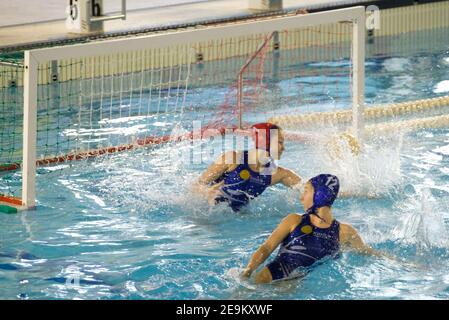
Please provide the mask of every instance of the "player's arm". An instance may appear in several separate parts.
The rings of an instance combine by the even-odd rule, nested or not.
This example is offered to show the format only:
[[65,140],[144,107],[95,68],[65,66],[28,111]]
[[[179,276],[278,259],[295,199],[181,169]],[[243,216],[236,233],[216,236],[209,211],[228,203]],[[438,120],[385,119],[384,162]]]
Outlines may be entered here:
[[249,277],[257,267],[261,265],[271,254],[278,246],[288,235],[294,227],[300,223],[302,217],[297,214],[291,214],[284,218],[281,222],[268,238],[257,250],[252,256],[250,260],[242,274],[245,277]]
[[232,165],[236,162],[236,151],[230,151],[223,154],[213,163],[207,168],[192,187],[193,191],[204,195],[210,200],[209,198],[213,198],[215,193],[222,183],[210,186],[211,183],[223,175],[227,171],[229,170]]
[[293,188],[301,184],[302,178],[294,172],[292,170],[281,167],[278,167],[276,171],[273,175],[272,178],[272,183],[270,184],[274,185],[280,183],[288,187]]
[[203,173],[199,178],[197,182],[202,185],[208,185],[217,179],[221,176],[228,170],[230,165],[229,163],[235,160],[235,151],[231,151],[221,155],[220,157],[216,159],[214,163],[211,164]]
[[361,254],[367,255],[371,255],[379,257],[386,257],[394,259],[393,257],[386,253],[379,251],[375,250],[369,246],[365,244],[355,228],[348,224],[340,224],[340,242],[342,246],[352,249]]

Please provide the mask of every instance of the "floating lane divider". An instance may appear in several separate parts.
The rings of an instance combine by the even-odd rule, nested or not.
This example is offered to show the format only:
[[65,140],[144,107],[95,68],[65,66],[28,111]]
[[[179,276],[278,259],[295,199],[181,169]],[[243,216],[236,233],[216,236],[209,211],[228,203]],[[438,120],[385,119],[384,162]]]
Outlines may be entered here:
[[20,164],[18,163],[6,163],[4,164],[0,164],[0,172],[3,171],[11,171],[16,170],[20,168]]
[[[449,96],[436,97],[438,98],[418,100],[409,102],[397,103],[366,108],[364,111],[364,119],[376,119],[406,115],[426,112],[449,106]],[[344,111],[316,112],[306,114],[292,115],[284,115],[272,117],[267,121],[285,128],[295,128],[308,125],[315,125],[318,123],[343,124],[350,123],[352,120],[352,110],[342,110]]]
[[2,195],[0,193],[0,212],[2,213],[11,214],[16,213],[18,212],[18,208],[14,206],[16,206],[20,207],[22,204],[22,200],[18,198]]
[[449,115],[440,115],[442,116],[427,117],[418,119],[401,121],[385,123],[370,125],[365,127],[364,133],[368,136],[376,134],[380,132],[385,133],[392,133],[400,131],[413,130],[428,128],[436,129],[441,128],[445,128],[449,127]]

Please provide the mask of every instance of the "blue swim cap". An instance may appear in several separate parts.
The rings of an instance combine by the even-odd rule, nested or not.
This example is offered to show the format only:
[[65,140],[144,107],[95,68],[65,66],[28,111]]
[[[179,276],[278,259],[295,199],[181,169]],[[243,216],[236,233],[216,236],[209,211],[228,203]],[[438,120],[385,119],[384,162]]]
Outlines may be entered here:
[[337,197],[339,190],[339,181],[337,177],[333,175],[329,174],[321,174],[314,177],[309,180],[312,185],[314,189],[313,206],[307,209],[306,213],[316,213],[317,209],[324,206],[331,206]]

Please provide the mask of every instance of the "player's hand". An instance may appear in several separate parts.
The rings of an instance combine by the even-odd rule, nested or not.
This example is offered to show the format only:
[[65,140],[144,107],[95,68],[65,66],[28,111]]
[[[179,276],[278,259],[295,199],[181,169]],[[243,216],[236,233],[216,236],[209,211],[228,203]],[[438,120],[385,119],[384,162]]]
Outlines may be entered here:
[[241,273],[241,277],[244,278],[249,278],[251,275],[253,271],[254,270],[249,269],[251,268],[247,268]]

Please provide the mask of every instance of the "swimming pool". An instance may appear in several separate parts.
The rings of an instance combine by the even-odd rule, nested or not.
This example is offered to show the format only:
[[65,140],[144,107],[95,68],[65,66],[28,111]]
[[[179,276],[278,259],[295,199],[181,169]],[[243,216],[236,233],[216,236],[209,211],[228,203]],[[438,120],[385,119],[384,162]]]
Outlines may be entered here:
[[[301,211],[298,195],[281,187],[273,187],[252,203],[245,214],[236,214],[225,207],[210,208],[205,201],[189,192],[189,186],[212,159],[205,148],[184,143],[134,151],[88,161],[42,168],[38,169],[37,187],[38,191],[38,209],[14,215],[0,215],[0,298],[9,299],[335,299],[449,299],[449,239],[447,230],[449,199],[448,177],[449,169],[449,130],[421,130],[416,132],[369,142],[359,164],[362,175],[355,174],[346,163],[328,161],[314,146],[288,142],[280,163],[306,177],[325,171],[337,174],[342,179],[343,187],[350,190],[362,189],[377,194],[377,198],[354,197],[337,200],[334,206],[334,213],[337,219],[354,225],[367,243],[377,249],[383,249],[409,262],[401,263],[344,252],[340,259],[328,261],[318,266],[304,278],[267,286],[256,286],[238,281],[237,269],[245,266],[249,258],[286,214]],[[369,57],[366,64],[366,100],[369,104],[418,99],[448,94],[449,46],[443,43],[432,50],[410,50],[407,54]],[[172,157],[178,150],[191,150],[203,153],[203,164],[184,163],[181,158]],[[7,173],[5,179],[18,180],[17,173]],[[219,143],[215,141],[199,144],[205,147]],[[342,94],[349,101],[350,97]]]

